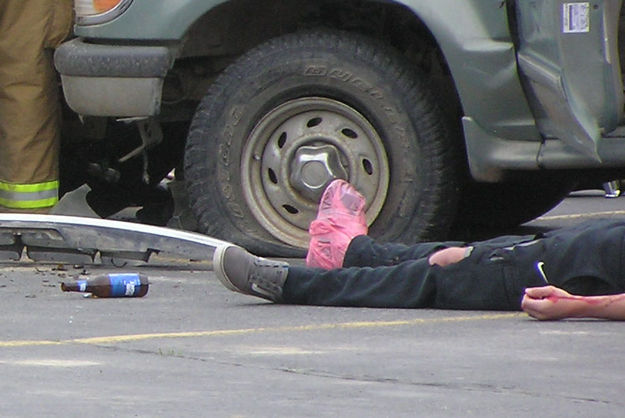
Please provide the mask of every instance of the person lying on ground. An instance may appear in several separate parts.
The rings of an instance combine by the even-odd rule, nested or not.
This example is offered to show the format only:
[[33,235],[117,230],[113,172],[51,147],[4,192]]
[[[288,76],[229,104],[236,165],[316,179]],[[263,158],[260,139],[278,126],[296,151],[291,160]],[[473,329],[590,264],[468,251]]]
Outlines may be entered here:
[[[386,308],[421,308],[477,310],[523,310],[533,317],[544,321],[573,317],[588,317],[625,320],[625,269],[624,256],[625,220],[597,220],[536,235],[504,236],[484,241],[468,243],[455,241],[419,243],[411,246],[395,243],[378,243],[365,234],[350,236],[345,230],[362,232],[364,228],[349,224],[364,222],[364,204],[354,204],[353,196],[358,193],[346,182],[335,180],[324,192],[322,202],[331,202],[332,216],[319,217],[313,222],[325,224],[323,239],[312,237],[306,266],[290,265],[286,262],[257,257],[233,244],[217,247],[213,260],[215,273],[220,282],[230,290],[280,303],[292,304]],[[351,199],[336,198],[349,194]],[[325,268],[314,267],[325,263]]]

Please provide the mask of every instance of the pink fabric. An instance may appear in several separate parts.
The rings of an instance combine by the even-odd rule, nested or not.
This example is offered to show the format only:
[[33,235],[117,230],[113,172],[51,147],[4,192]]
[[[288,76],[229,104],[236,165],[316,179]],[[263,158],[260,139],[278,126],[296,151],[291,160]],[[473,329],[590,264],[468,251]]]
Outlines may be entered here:
[[338,178],[328,185],[322,196],[318,210],[317,218],[310,224],[309,231],[311,237],[306,262],[306,266],[328,269],[338,268],[342,266],[345,253],[353,237],[360,235],[366,235],[368,231],[364,210],[366,201],[364,197],[349,183]]

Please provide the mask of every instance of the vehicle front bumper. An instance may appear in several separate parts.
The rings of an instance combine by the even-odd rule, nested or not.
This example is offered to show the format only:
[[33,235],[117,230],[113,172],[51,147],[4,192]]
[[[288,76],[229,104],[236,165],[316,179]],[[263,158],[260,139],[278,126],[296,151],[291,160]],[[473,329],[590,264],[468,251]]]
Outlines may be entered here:
[[79,114],[93,116],[138,117],[158,115],[160,109],[163,81],[174,60],[173,50],[165,46],[108,45],[88,43],[79,37],[61,45],[56,51],[54,57],[55,66],[61,76],[64,95],[69,106]]

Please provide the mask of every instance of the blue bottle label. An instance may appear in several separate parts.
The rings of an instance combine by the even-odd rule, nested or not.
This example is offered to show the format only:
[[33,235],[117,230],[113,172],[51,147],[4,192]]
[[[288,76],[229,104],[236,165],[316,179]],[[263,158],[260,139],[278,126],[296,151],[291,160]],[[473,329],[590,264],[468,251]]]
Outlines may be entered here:
[[111,296],[114,297],[133,296],[139,291],[141,283],[139,275],[135,273],[121,273],[117,274],[108,274],[111,286]]

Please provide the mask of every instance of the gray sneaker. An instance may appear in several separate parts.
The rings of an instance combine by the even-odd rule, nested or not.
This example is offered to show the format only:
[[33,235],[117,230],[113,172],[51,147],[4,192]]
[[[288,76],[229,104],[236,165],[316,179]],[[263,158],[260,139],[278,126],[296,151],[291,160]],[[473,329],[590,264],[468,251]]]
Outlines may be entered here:
[[233,291],[266,299],[276,302],[281,302],[283,286],[288,274],[288,263],[258,257],[251,254],[242,248],[233,244],[217,247],[213,257],[213,268],[218,279],[224,286]]

